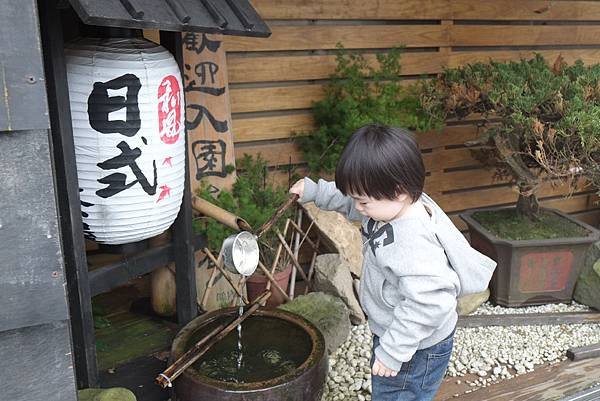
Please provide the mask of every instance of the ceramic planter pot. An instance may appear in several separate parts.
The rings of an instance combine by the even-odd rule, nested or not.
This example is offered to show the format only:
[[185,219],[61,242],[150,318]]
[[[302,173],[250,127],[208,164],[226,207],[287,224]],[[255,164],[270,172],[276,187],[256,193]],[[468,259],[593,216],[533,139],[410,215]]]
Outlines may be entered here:
[[497,237],[479,224],[472,216],[483,208],[459,214],[461,218],[467,223],[472,247],[495,260],[498,264],[490,283],[491,300],[499,305],[511,307],[567,302],[571,301],[575,284],[589,246],[600,238],[600,232],[591,226],[577,220],[555,209],[545,209],[583,228],[588,232],[587,236],[541,240],[508,240]]
[[[254,274],[246,279],[246,285],[248,298],[251,302],[265,291],[268,281],[267,277],[261,274]],[[281,288],[287,291],[289,286],[289,282],[292,269],[292,265],[289,265],[286,270],[274,273],[274,278]],[[285,299],[279,290],[273,286],[271,286],[272,293],[265,306],[268,308],[274,308],[284,303]]]

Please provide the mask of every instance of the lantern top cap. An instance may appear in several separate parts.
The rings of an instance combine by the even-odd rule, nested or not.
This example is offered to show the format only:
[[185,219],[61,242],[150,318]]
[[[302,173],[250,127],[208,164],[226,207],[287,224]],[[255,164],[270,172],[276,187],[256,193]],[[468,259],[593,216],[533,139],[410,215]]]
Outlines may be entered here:
[[272,33],[248,0],[99,0],[68,0],[84,24],[119,28],[142,29],[154,29],[183,32],[187,31],[242,36],[267,37]]

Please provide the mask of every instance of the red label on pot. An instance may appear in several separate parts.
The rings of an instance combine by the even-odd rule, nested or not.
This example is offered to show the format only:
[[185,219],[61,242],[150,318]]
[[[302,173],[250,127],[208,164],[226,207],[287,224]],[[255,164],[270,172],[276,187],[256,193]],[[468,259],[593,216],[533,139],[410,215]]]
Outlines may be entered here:
[[181,117],[181,100],[180,87],[176,78],[172,75],[167,75],[162,81],[158,88],[158,114],[159,134],[162,141],[167,144],[172,144],[177,142],[182,125]]
[[573,254],[568,251],[555,252],[533,253],[524,255],[521,259],[520,273],[519,278],[519,291],[524,292],[561,291],[567,286],[568,277],[572,266]]

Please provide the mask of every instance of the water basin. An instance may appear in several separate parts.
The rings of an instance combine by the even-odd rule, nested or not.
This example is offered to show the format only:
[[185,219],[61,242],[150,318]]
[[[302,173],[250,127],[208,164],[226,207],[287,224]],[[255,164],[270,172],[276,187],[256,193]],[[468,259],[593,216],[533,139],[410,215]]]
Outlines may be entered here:
[[[184,372],[174,383],[178,401],[240,400],[249,401],[320,401],[327,374],[328,365],[323,336],[315,326],[301,317],[290,312],[278,310],[258,310],[242,323],[242,364],[238,369],[238,360],[239,354],[237,329],[231,332]],[[231,322],[238,314],[238,308],[228,308],[209,313],[196,318],[183,328],[176,336],[171,349],[171,361],[176,359],[218,324]]]

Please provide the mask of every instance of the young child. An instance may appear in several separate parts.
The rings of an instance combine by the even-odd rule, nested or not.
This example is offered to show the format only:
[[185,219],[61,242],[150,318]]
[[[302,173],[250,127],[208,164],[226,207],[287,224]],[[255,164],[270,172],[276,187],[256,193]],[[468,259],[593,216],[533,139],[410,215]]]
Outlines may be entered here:
[[320,209],[340,211],[350,219],[362,221],[363,251],[364,257],[359,298],[373,334],[372,371],[372,401],[431,400],[440,386],[452,351],[453,337],[458,316],[456,310],[458,296],[485,290],[496,265],[494,261],[474,250],[438,205],[423,192],[425,171],[420,151],[411,133],[402,129],[373,124],[362,127],[353,134],[343,151],[336,168],[334,183],[321,180],[317,183],[308,178],[297,181],[289,191],[298,194],[302,203],[313,201]]

